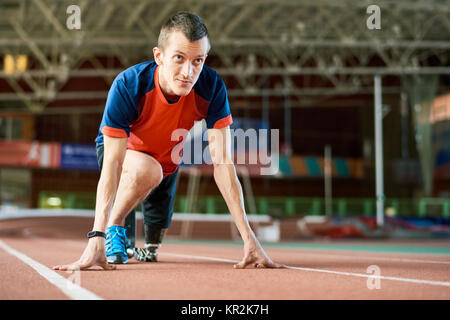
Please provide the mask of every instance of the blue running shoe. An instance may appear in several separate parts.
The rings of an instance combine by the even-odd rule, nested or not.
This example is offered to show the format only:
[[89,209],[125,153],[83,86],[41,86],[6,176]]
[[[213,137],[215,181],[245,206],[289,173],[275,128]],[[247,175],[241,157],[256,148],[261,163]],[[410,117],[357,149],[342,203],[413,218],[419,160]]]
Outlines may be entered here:
[[106,250],[107,262],[111,264],[126,264],[128,260],[128,256],[126,250],[126,245],[129,241],[126,236],[126,228],[119,226],[112,226],[107,229],[106,234],[105,248]]

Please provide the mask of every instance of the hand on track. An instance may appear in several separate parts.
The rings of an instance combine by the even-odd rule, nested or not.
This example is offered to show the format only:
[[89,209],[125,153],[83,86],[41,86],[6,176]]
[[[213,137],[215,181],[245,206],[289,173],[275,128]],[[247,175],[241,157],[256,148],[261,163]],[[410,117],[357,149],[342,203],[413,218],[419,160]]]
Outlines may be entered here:
[[253,238],[252,240],[244,244],[244,258],[238,263],[234,265],[234,269],[243,269],[249,266],[252,266],[256,268],[286,268],[286,265],[276,263],[272,261],[268,255],[266,254],[256,238]]
[[82,270],[87,269],[93,266],[99,266],[106,270],[111,270],[115,269],[115,265],[110,265],[107,263],[105,250],[104,245],[104,239],[96,237],[90,239],[88,244],[84,251],[79,260],[71,264],[63,265],[58,265],[53,267],[54,270],[68,271],[69,270]]

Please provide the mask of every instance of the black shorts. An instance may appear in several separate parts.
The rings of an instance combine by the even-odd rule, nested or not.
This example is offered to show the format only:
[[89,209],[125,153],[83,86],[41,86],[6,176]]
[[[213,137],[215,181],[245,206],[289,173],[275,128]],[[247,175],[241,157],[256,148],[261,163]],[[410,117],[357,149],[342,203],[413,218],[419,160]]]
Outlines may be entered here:
[[[144,221],[144,224],[157,228],[167,228],[170,226],[172,218],[176,191],[178,168],[173,174],[166,176],[158,186],[154,188],[144,201],[142,203],[142,209]],[[101,171],[102,166],[104,149],[103,145],[96,145],[98,163]]]

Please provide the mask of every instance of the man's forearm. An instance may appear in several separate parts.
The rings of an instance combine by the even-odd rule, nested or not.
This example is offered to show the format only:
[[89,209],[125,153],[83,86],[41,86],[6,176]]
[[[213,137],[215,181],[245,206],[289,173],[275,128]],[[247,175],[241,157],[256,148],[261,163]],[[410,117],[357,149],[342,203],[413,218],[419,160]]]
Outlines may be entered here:
[[214,167],[214,177],[217,185],[227,205],[240,234],[244,241],[247,241],[255,236],[250,226],[246,216],[244,202],[241,185],[236,175],[234,164],[216,164]]
[[118,186],[122,168],[120,164],[116,164],[111,166],[105,166],[102,171],[97,187],[96,204],[95,212],[94,229],[95,230],[104,232],[106,228],[109,213],[113,205]]

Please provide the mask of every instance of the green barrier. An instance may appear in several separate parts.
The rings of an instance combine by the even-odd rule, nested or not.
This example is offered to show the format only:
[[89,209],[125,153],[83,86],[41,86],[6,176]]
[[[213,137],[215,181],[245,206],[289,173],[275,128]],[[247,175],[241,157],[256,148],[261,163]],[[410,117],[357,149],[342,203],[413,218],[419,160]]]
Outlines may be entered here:
[[264,199],[260,199],[256,202],[260,205],[256,206],[260,209],[259,210],[263,215],[267,215],[268,211],[268,203],[267,198],[262,198]]
[[[316,197],[311,198],[297,197],[255,197],[257,214],[284,217],[290,217],[302,215],[311,215],[316,216],[325,215],[325,199]],[[388,216],[417,217],[435,217],[450,218],[450,200],[441,198],[400,199],[394,198],[387,198],[385,202],[385,211]],[[95,193],[48,191],[41,191],[38,197],[38,208],[48,208],[95,209]],[[337,215],[342,217],[358,215],[375,216],[376,200],[371,198],[334,198],[332,204],[333,215]],[[228,208],[221,195],[215,196],[199,196],[194,202],[192,212],[212,214],[217,213],[228,213]],[[187,212],[187,195],[177,195],[175,199],[174,211],[180,213]],[[249,210],[249,199],[245,198],[245,208]]]
[[370,199],[366,199],[364,200],[363,201],[363,214],[366,216],[371,216],[373,214],[374,210],[373,200],[372,202]]
[[314,216],[322,215],[321,214],[322,201],[320,199],[314,198],[312,202],[311,207],[310,214]]
[[338,205],[338,215],[342,217],[346,215],[347,211],[347,201],[344,199],[340,199],[337,201]]
[[65,208],[76,209],[95,209],[95,205],[96,197],[95,193],[87,192],[73,192],[51,191],[43,191],[39,193],[38,200],[38,208],[47,209],[61,209]]
[[443,205],[443,217],[448,218],[450,218],[450,201],[446,201]]

